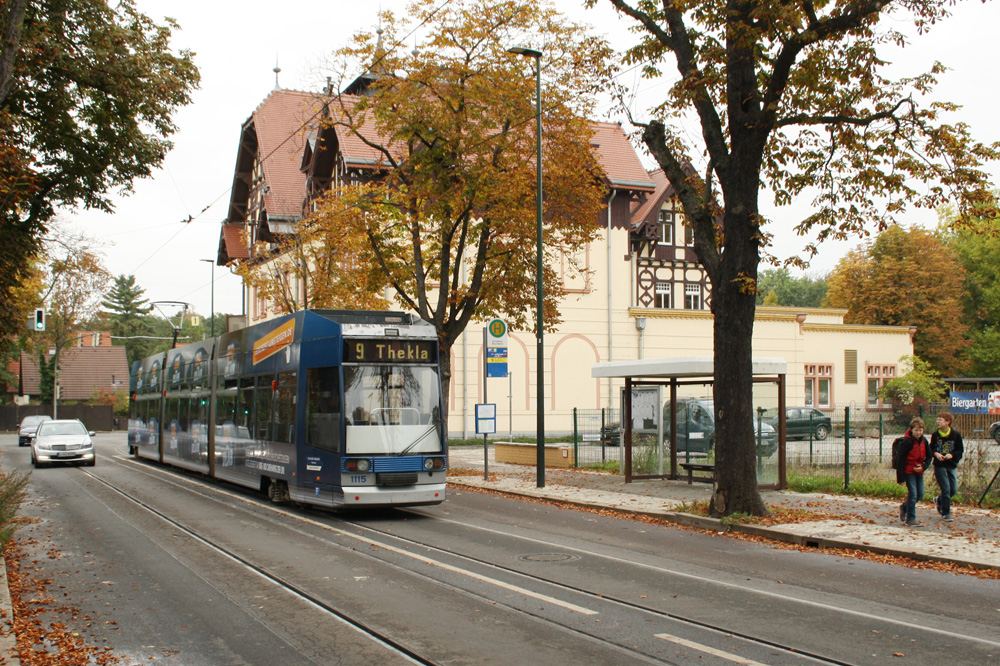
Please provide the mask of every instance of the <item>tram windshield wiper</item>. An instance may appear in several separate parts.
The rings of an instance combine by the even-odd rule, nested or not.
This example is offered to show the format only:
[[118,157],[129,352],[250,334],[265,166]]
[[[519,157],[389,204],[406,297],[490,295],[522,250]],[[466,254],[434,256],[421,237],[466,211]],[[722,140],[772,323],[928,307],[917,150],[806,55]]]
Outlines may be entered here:
[[430,434],[435,431],[437,427],[437,423],[432,423],[423,433],[407,446],[407,447],[397,454],[397,456],[403,456],[409,453],[413,448]]

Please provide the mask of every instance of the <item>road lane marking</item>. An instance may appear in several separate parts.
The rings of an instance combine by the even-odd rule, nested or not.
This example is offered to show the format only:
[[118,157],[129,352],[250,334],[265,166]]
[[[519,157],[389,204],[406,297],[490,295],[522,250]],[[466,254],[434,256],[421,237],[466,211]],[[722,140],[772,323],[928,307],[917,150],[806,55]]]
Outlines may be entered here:
[[698,651],[733,662],[742,666],[769,666],[769,665],[723,651],[698,643],[668,634],[655,634],[654,637]]

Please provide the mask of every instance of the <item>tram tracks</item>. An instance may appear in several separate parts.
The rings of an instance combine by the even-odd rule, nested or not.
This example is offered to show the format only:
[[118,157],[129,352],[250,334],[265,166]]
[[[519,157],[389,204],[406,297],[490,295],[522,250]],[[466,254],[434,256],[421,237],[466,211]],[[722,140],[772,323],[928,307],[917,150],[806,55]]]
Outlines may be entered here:
[[[442,565],[443,560],[449,558],[467,563],[475,567],[498,573],[493,579],[517,577],[519,584],[506,583],[506,589],[520,595],[532,596],[533,590],[546,589],[554,592],[542,594],[534,592],[535,598],[548,602],[558,598],[577,597],[587,601],[564,602],[562,607],[571,611],[575,607],[586,609],[589,604],[610,605],[649,617],[651,623],[657,622],[683,625],[696,631],[707,632],[701,643],[667,633],[656,634],[657,638],[696,651],[700,649],[710,655],[737,663],[752,664],[756,662],[716,649],[713,645],[724,640],[731,645],[734,640],[751,647],[750,652],[761,649],[780,652],[784,656],[780,663],[814,663],[853,666],[851,662],[751,634],[722,624],[705,621],[679,613],[672,613],[630,600],[598,592],[489,561],[371,526],[362,520],[355,520],[348,517],[322,514],[322,519],[314,518],[317,509],[288,510],[215,485],[181,475],[169,474],[170,479],[184,479],[185,485],[196,484],[217,493],[232,496],[251,503],[257,508],[256,517],[269,521],[285,529],[293,529],[308,537],[322,540],[325,544],[342,548],[347,547],[335,539],[326,539],[313,531],[296,529],[288,524],[287,517],[340,534],[357,538],[357,534],[331,524],[328,518],[344,523],[354,531],[364,533],[364,542],[377,542],[380,549],[404,557],[414,558],[414,551],[437,553],[437,559],[422,554],[415,559],[458,574],[461,567]],[[549,616],[527,612],[524,608],[502,602],[469,589],[464,592],[495,604],[502,603],[512,610],[529,615],[541,621],[557,624],[563,629],[580,635],[590,640],[602,640],[612,644],[636,658],[651,662],[670,663],[655,654],[639,650],[621,642],[615,643],[611,637],[600,638],[591,633],[583,632],[571,623],[561,623]],[[293,584],[286,588],[346,621],[342,613],[321,602],[317,603],[306,590],[300,590]],[[204,536],[191,531],[138,500],[132,500],[176,526],[215,548]],[[834,610],[892,623],[887,618],[871,616],[862,612],[825,606]],[[968,635],[969,640],[1000,647],[1000,643]],[[151,466],[141,465],[148,473],[165,471]],[[253,564],[234,554],[234,559],[252,568]],[[266,577],[285,587],[280,579],[268,573]],[[418,663],[435,663],[417,656],[412,657]],[[439,582],[425,573],[409,572]],[[758,590],[746,589],[748,593],[769,594]],[[809,604],[808,600],[792,600],[798,603]],[[116,492],[128,497],[127,493],[115,488]],[[268,516],[257,515],[264,512],[272,514]],[[207,497],[209,493],[197,491]],[[901,626],[906,622],[896,621]],[[110,487],[105,481],[97,479]],[[504,533],[508,537],[516,536]]]
[[239,565],[248,571],[266,580],[286,593],[303,601],[322,611],[388,650],[394,652],[415,664],[426,666],[440,666],[439,662],[424,655],[382,631],[371,626],[361,619],[350,615],[334,607],[323,599],[311,593],[302,586],[292,582],[203,534],[160,511],[146,502],[118,487],[90,471],[84,471],[87,476],[115,493],[132,504],[157,517],[175,529]]

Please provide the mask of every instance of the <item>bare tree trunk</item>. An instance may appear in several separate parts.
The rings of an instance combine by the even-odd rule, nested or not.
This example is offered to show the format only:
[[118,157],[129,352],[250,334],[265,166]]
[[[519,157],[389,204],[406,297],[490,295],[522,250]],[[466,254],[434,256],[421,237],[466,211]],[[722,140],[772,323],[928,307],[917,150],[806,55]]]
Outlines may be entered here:
[[737,231],[728,235],[725,260],[719,264],[718,279],[713,279],[715,409],[716,413],[716,474],[710,512],[714,517],[740,513],[754,515],[768,515],[768,510],[757,488],[756,451],[753,429],[753,380],[752,368],[755,297],[754,289],[759,259],[756,235],[747,231],[747,226],[757,226],[753,196],[736,204],[726,206],[725,229]]
[[452,373],[451,360],[451,344],[439,344],[439,352],[442,392],[443,412],[442,416],[443,420],[443,427],[446,437],[447,435],[450,398],[451,378]]

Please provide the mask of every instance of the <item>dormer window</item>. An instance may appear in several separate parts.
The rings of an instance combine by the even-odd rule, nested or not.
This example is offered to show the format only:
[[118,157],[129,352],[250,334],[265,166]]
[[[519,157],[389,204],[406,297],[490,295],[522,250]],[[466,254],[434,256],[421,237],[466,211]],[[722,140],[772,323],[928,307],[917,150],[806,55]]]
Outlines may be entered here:
[[665,245],[673,245],[674,241],[674,214],[672,210],[660,209],[658,217],[658,223],[660,228],[659,239],[659,243]]

